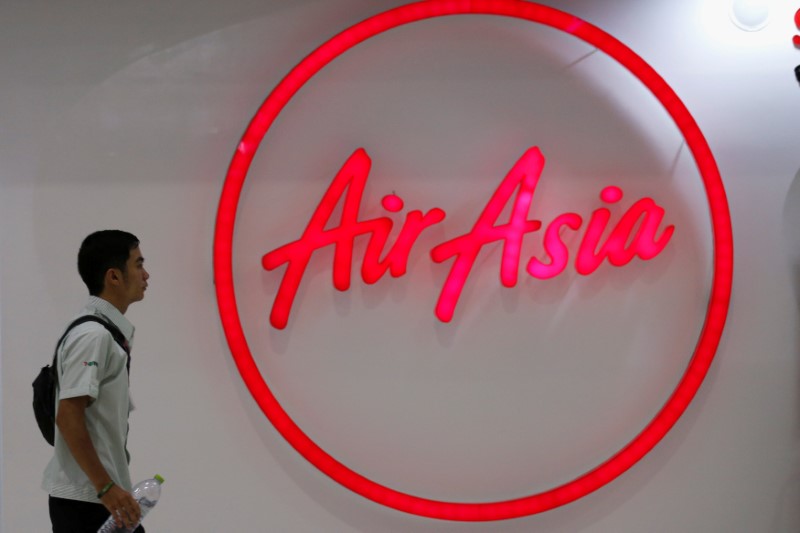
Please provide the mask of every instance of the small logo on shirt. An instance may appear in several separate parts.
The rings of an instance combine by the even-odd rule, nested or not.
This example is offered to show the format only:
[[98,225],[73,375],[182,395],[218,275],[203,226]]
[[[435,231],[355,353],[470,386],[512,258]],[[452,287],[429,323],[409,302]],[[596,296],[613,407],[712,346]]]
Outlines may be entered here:
[[97,367],[98,366],[97,362],[91,361],[89,362],[83,362],[83,365],[86,366],[93,366]]

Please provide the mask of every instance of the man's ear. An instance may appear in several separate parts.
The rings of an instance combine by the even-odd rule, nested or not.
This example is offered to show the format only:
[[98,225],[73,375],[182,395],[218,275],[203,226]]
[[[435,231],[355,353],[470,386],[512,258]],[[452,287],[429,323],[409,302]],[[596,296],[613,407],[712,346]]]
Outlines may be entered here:
[[106,271],[104,279],[106,288],[110,288],[114,286],[118,286],[122,281],[122,274],[120,270],[115,268],[110,268]]

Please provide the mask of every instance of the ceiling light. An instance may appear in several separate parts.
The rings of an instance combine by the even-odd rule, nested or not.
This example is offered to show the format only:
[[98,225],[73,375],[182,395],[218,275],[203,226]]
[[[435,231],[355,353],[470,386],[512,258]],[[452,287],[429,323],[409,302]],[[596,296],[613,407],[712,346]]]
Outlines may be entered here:
[[730,13],[730,17],[736,26],[745,31],[758,31],[764,28],[769,22],[769,4],[767,0],[733,0],[731,4]]

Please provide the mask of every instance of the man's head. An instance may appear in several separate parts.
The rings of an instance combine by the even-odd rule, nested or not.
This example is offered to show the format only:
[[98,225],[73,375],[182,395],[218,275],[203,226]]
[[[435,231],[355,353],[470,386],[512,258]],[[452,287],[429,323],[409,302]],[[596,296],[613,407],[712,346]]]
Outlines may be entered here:
[[139,240],[132,234],[118,230],[103,230],[91,234],[84,239],[78,254],[78,270],[91,295],[103,297],[125,310],[128,304],[142,299],[146,288],[148,275],[143,266],[143,259],[139,250]]

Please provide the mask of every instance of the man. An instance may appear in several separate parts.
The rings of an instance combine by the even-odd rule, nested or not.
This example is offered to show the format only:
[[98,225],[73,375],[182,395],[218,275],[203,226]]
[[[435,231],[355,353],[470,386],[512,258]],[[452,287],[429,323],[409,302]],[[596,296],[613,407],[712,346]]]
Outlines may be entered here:
[[[84,239],[78,254],[78,271],[89,291],[89,301],[79,315],[95,314],[120,330],[129,346],[123,348],[103,325],[92,321],[83,323],[70,330],[58,349],[57,366],[59,382],[57,401],[54,455],[44,472],[43,487],[49,494],[49,510],[54,533],[95,533],[112,513],[118,526],[132,527],[140,520],[141,512],[138,503],[132,496],[127,446],[128,416],[131,409],[129,393],[129,355],[126,350],[133,342],[134,326],[123,316],[131,303],[143,300],[149,275],[145,269],[138,239],[132,234],[117,230],[106,230],[93,233]],[[144,533],[141,525],[135,533]]]

